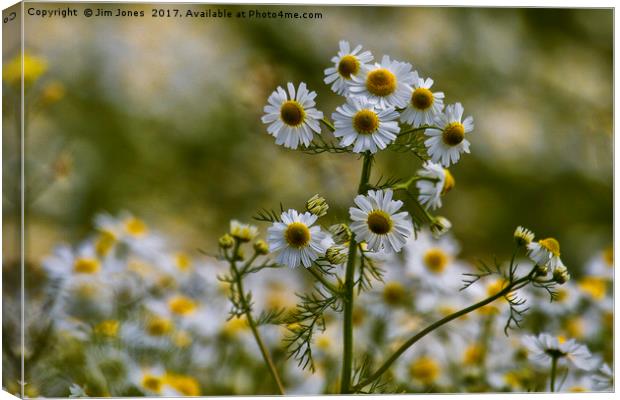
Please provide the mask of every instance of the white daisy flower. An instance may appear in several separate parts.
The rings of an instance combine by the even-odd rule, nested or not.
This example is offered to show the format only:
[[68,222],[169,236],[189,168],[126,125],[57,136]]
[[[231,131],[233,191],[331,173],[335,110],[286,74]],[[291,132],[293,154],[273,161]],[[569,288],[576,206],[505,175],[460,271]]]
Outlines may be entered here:
[[592,258],[588,262],[586,266],[586,272],[590,275],[602,277],[605,277],[609,279],[613,279],[614,269],[614,259],[613,248],[614,247],[610,246],[599,252]]
[[103,257],[107,255],[116,248],[117,244],[122,244],[140,256],[154,262],[159,259],[162,252],[165,251],[165,239],[156,233],[152,232],[148,225],[141,219],[128,212],[124,211],[117,217],[104,213],[100,214],[95,217],[95,225],[100,234],[95,243],[95,246],[98,254]]
[[457,261],[457,256],[460,250],[459,243],[449,235],[445,235],[438,239],[433,238],[431,234],[426,230],[422,230],[417,234],[417,238],[409,238],[404,249],[405,253],[405,268],[409,276],[413,277],[420,281],[424,288],[430,292],[434,293],[441,292],[445,293],[452,292],[459,289],[462,285],[462,274],[467,272],[467,268],[461,263]]
[[356,76],[363,72],[363,68],[367,67],[367,64],[373,60],[373,55],[368,51],[361,52],[362,46],[358,45],[351,52],[349,42],[345,41],[339,41],[339,54],[331,59],[335,66],[325,69],[325,75],[324,82],[327,84],[332,84],[331,88],[336,94],[343,95],[348,95],[348,87],[347,83],[351,80],[352,76]]
[[406,212],[395,213],[402,207],[404,202],[392,200],[393,190],[370,190],[367,195],[359,195],[353,200],[358,207],[350,207],[349,212],[352,220],[351,229],[356,235],[358,241],[366,241],[370,250],[376,251],[399,252],[413,232],[413,227],[410,215]]
[[292,149],[296,149],[301,142],[305,147],[309,145],[313,138],[314,132],[320,133],[321,130],[319,121],[323,118],[323,113],[314,108],[315,104],[316,91],[309,92],[304,82],[300,83],[298,90],[296,91],[294,85],[290,81],[287,85],[288,91],[288,97],[285,90],[279,87],[269,96],[268,101],[269,104],[264,107],[265,114],[262,118],[262,122],[269,125],[267,129],[268,133],[276,138],[276,144]]
[[560,266],[563,265],[560,259],[560,243],[554,238],[550,237],[550,238],[543,239],[536,242],[532,242],[527,245],[528,255],[532,261],[541,266],[547,266],[554,270]]
[[418,171],[419,176],[428,179],[421,179],[416,182],[416,186],[419,190],[418,201],[428,209],[436,209],[442,206],[441,197],[454,187],[455,181],[451,173],[440,165],[429,161],[428,161],[423,165],[423,169]]
[[550,364],[553,358],[557,358],[559,362],[568,361],[578,368],[584,370],[590,370],[595,367],[594,363],[599,361],[593,357],[586,346],[578,343],[573,339],[567,340],[563,337],[555,337],[547,333],[543,333],[537,336],[539,337],[527,335],[521,340],[529,353],[529,359],[541,362],[546,365]]
[[290,267],[296,267],[301,264],[305,267],[310,267],[313,261],[325,254],[326,250],[332,245],[331,237],[323,232],[319,226],[312,226],[319,217],[308,212],[300,213],[292,209],[281,214],[281,218],[282,222],[275,222],[268,230],[268,240],[270,251],[278,253],[276,260],[279,264],[286,265]]
[[398,114],[393,107],[381,108],[365,98],[349,98],[345,104],[337,108],[332,115],[334,122],[335,129],[334,136],[338,138],[342,138],[340,146],[345,147],[354,143],[353,151],[357,153],[368,151],[375,153],[380,149],[385,149],[389,144],[395,140],[400,130],[397,120]]
[[469,116],[462,120],[464,110],[460,102],[455,104],[447,106],[444,112],[439,114],[434,123],[441,129],[430,128],[425,131],[425,134],[430,137],[424,142],[432,161],[441,163],[445,168],[458,161],[462,152],[469,153],[470,142],[465,138],[465,134],[470,132],[474,129],[473,117]]
[[597,371],[597,373],[592,376],[593,385],[596,389],[600,391],[604,391],[613,390],[614,382],[614,376],[613,372],[610,367],[606,362]]
[[415,77],[409,103],[406,108],[401,114],[401,121],[409,124],[416,128],[425,125],[431,125],[442,111],[444,106],[443,102],[444,96],[444,92],[437,92],[433,93],[430,89],[434,82],[431,78],[425,79],[418,77],[417,71],[414,71]]
[[380,63],[377,63],[373,66],[363,68],[364,73],[357,76],[353,75],[349,83],[349,95],[353,97],[365,97],[383,108],[387,107],[404,108],[409,101],[412,89],[410,85],[414,83],[416,76],[412,70],[412,65],[408,63],[392,60],[385,54]]

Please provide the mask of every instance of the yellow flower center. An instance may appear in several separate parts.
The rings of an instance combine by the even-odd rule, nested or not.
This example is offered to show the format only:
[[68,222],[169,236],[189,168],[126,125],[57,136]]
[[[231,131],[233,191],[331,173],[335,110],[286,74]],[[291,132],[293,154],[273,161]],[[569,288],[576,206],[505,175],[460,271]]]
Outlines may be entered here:
[[372,94],[376,96],[387,96],[391,94],[396,91],[397,85],[397,80],[395,75],[390,71],[384,68],[380,68],[372,71],[368,73],[366,80],[366,86],[368,91]]
[[154,317],[148,321],[147,326],[147,331],[150,335],[155,336],[162,336],[167,334],[172,331],[173,327],[172,321],[168,319],[160,317]]
[[539,241],[539,244],[544,248],[550,252],[555,256],[560,256],[560,245],[558,241],[554,238],[547,238]]
[[326,335],[322,335],[317,339],[316,343],[317,347],[322,350],[326,350],[330,348],[332,343],[331,339]]
[[310,231],[306,225],[300,222],[294,222],[289,224],[287,228],[284,233],[284,237],[289,246],[296,248],[301,248],[307,246],[310,241],[311,237]]
[[152,392],[158,393],[158,395],[161,391],[163,384],[163,378],[148,374],[145,374],[142,378],[142,380],[141,385],[145,388]]
[[465,132],[464,126],[459,122],[452,122],[445,127],[443,131],[442,136],[443,142],[447,145],[451,146],[455,146],[459,144],[464,140]]
[[114,234],[108,231],[102,231],[97,240],[95,245],[95,249],[98,255],[103,256],[107,255],[116,242],[116,238]]
[[438,248],[432,248],[427,250],[423,257],[423,262],[427,269],[432,273],[439,274],[443,272],[448,264],[448,257],[446,253],[442,249]]
[[414,108],[421,110],[425,110],[431,107],[434,101],[434,98],[432,93],[429,89],[425,88],[417,88],[412,92],[411,103]]
[[73,267],[75,273],[88,274],[93,274],[98,272],[100,268],[100,264],[99,261],[93,258],[77,258],[74,263],[74,269]]
[[190,376],[173,374],[167,374],[165,378],[166,382],[173,388],[177,391],[186,396],[200,396],[200,387],[198,381],[194,378]]
[[135,236],[140,236],[144,235],[147,231],[147,227],[145,223],[141,220],[137,218],[133,217],[125,221],[125,229],[130,235]]
[[428,385],[432,384],[438,377],[440,373],[440,367],[438,363],[432,358],[427,356],[423,356],[411,364],[409,370],[410,376],[415,379],[420,381],[425,384]]
[[455,186],[455,180],[453,176],[449,171],[448,169],[444,169],[445,176],[444,183],[441,193],[441,195],[444,195],[449,191]]
[[393,223],[389,214],[381,210],[372,210],[368,215],[367,220],[367,224],[370,231],[374,233],[379,235],[383,235],[389,233],[392,229]]
[[589,276],[581,279],[578,284],[579,288],[584,292],[588,294],[597,300],[601,300],[605,298],[606,292],[607,284],[603,278]]
[[496,295],[498,293],[503,289],[505,285],[505,281],[503,279],[499,279],[492,282],[487,285],[487,293],[488,297]]
[[571,392],[577,393],[578,392],[585,392],[588,390],[585,387],[581,386],[573,386],[569,388],[568,391]]
[[606,248],[603,253],[603,257],[606,263],[609,268],[613,268],[613,247],[609,246],[611,247]]
[[568,319],[565,323],[565,327],[567,334],[571,337],[577,338],[578,339],[583,337],[584,333],[584,323],[583,319],[578,317]]
[[119,321],[115,320],[105,320],[95,326],[94,331],[99,334],[105,336],[112,337],[116,337],[118,333]]
[[383,292],[383,298],[385,302],[389,305],[393,306],[401,304],[405,301],[406,296],[406,292],[404,286],[399,282],[394,281],[390,281],[385,284]]
[[379,125],[379,119],[376,113],[367,109],[358,111],[353,118],[353,126],[359,134],[372,134],[378,129]]
[[186,254],[182,253],[178,253],[175,257],[176,264],[179,270],[184,271],[186,271],[190,269],[191,265],[191,260]]
[[288,100],[282,104],[280,111],[280,116],[283,122],[288,125],[295,127],[300,125],[304,120],[305,116],[305,112],[302,106],[296,101],[292,100]]
[[192,339],[190,335],[185,331],[178,331],[173,337],[173,342],[177,347],[182,348],[188,347],[188,346],[192,344]]
[[352,316],[352,321],[354,326],[359,326],[363,323],[365,315],[365,312],[363,308],[357,307],[353,309]]
[[233,318],[225,323],[223,329],[223,333],[227,336],[231,337],[242,331],[247,329],[249,326],[245,317],[241,317],[239,318]]
[[556,296],[555,301],[558,301],[556,302],[561,303],[565,301],[569,298],[569,292],[564,288],[558,288],[556,291]]
[[561,344],[565,343],[567,339],[566,338],[565,336],[560,335],[558,336],[557,337],[558,343]]
[[483,355],[483,347],[477,344],[472,344],[466,348],[464,353],[463,360],[464,363],[470,365],[475,365],[481,363]]
[[350,79],[351,75],[355,75],[359,72],[360,64],[358,60],[355,56],[351,55],[346,55],[342,57],[338,65],[338,72],[342,77],[346,79]]
[[188,315],[194,312],[197,306],[195,302],[189,298],[182,296],[174,296],[168,303],[170,311],[176,314],[181,315]]

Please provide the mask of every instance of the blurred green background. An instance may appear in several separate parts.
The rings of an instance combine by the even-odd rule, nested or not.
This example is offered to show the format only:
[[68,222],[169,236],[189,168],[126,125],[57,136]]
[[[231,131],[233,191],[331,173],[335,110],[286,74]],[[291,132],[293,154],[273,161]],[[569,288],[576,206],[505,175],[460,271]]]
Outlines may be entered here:
[[[341,39],[371,50],[377,60],[385,53],[395,59],[411,62],[423,77],[433,77],[436,89],[446,92],[446,103],[461,102],[477,124],[470,138],[472,152],[451,169],[458,185],[446,197],[440,213],[453,221],[453,232],[461,242],[465,259],[508,258],[512,251],[511,236],[517,224],[531,228],[540,236],[556,236],[563,246],[563,260],[575,275],[589,256],[612,243],[612,135],[613,21],[612,10],[361,7],[221,6],[232,11],[253,9],[322,12],[322,19],[304,20],[195,19],[151,18],[151,5],[98,4],[97,8],[145,10],[145,18],[25,18],[26,50],[47,61],[48,70],[28,91],[26,101],[33,100],[51,83],[63,85],[63,96],[29,114],[26,121],[28,182],[32,195],[29,210],[29,260],[37,264],[59,242],[75,243],[90,232],[95,213],[129,210],[174,239],[177,247],[211,249],[232,218],[248,221],[258,208],[301,207],[306,199],[318,192],[327,198],[333,210],[330,222],[346,217],[359,177],[362,162],[350,155],[306,155],[277,146],[260,121],[266,98],[279,85],[303,81],[317,93],[318,108],[328,116],[344,101],[321,81]],[[413,156],[386,151],[379,154],[373,177],[413,174],[421,164]],[[38,8],[74,7],[82,13],[87,4],[27,4]],[[219,7],[175,4],[156,8],[213,9]],[[13,116],[5,111],[5,122]]]

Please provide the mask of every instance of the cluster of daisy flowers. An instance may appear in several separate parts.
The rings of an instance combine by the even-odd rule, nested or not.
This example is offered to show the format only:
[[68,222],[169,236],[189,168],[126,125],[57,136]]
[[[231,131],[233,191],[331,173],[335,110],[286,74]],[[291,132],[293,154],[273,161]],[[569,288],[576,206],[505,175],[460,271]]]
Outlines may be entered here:
[[424,144],[430,161],[448,167],[458,161],[462,153],[470,153],[470,143],[466,136],[474,129],[473,118],[469,116],[464,118],[464,109],[460,102],[444,106],[445,93],[432,91],[434,79],[421,77],[410,63],[394,60],[386,55],[378,62],[373,63],[374,57],[369,51],[362,51],[362,45],[352,49],[348,42],[341,40],[338,54],[332,58],[333,66],[325,70],[325,81],[335,93],[344,97],[344,104],[338,107],[332,115],[333,123],[324,118],[324,113],[316,108],[316,92],[309,90],[303,81],[297,87],[292,83],[287,83],[287,91],[280,86],[269,96],[262,121],[268,125],[267,132],[276,138],[276,143],[295,150],[300,146],[307,148],[311,146],[315,137],[323,135],[321,125],[325,124],[339,141],[338,146],[354,153],[375,152],[388,148],[401,134],[413,132],[423,133],[426,137]]
[[[39,361],[31,363],[34,375],[29,377],[26,392],[27,397],[51,396],[62,397],[74,392],[83,396],[192,396],[227,393],[256,393],[261,385],[237,374],[239,365],[245,365],[246,371],[262,370],[260,354],[254,345],[249,327],[244,319],[230,319],[226,300],[232,288],[225,282],[218,281],[217,276],[225,271],[224,265],[195,251],[176,251],[169,238],[151,228],[144,220],[126,212],[118,215],[100,214],[94,219],[95,232],[77,245],[59,245],[42,263],[45,279],[44,297],[29,299],[26,324],[27,352],[40,354]],[[253,300],[257,307],[266,310],[296,306],[294,292],[303,290],[299,280],[266,272],[247,283],[256,294]],[[266,327],[265,339],[270,347],[277,347],[286,331],[283,327]],[[256,235],[256,228],[232,221],[230,235],[244,238]],[[293,389],[303,377],[293,373],[286,380]],[[18,382],[7,381],[7,390],[19,392]],[[19,312],[6,303],[4,312],[18,316]],[[217,360],[234,355],[235,361],[223,365]],[[45,344],[38,341],[38,332],[44,332]],[[263,241],[257,248],[263,253],[268,252]]]
[[[42,313],[34,298],[29,301],[26,326],[44,334],[55,345],[46,347],[26,388],[27,396],[156,396],[188,396],[227,393],[254,393],[266,390],[257,376],[264,376],[264,366],[245,318],[230,318],[226,300],[231,288],[215,278],[227,268],[208,257],[175,251],[170,239],[128,212],[115,216],[100,214],[95,220],[96,232],[75,246],[60,245],[43,263],[47,296],[41,300],[50,309]],[[610,249],[594,254],[585,269],[586,274],[563,283],[552,303],[528,287],[518,290],[531,301],[532,309],[521,330],[505,337],[501,327],[510,310],[505,300],[485,307],[424,339],[393,366],[392,387],[398,392],[547,391],[549,367],[552,357],[558,356],[555,391],[606,391],[614,387],[611,365],[612,300],[613,257]],[[460,293],[462,274],[475,269],[459,256],[460,244],[449,232],[437,239],[427,228],[399,243],[402,255],[387,252],[373,257],[384,269],[383,281],[356,302],[353,318],[356,335],[355,354],[379,357],[403,341],[410,331],[495,293],[503,284],[499,277],[489,277]],[[296,367],[294,360],[277,359],[288,394],[331,393],[339,385],[333,371],[340,362],[342,339],[338,312],[330,310],[324,314],[325,326],[313,338],[316,369],[312,372]],[[281,310],[294,314],[299,300],[295,294],[309,290],[303,269],[268,268],[247,277],[245,284],[251,289],[255,314]],[[341,226],[322,229],[312,220],[328,211],[320,197],[311,198],[304,213],[286,211],[282,224],[289,226],[297,222],[309,226],[310,239],[303,228],[288,234],[294,242],[311,241],[322,249],[344,245],[353,233]],[[227,248],[236,240],[249,244],[260,255],[268,252],[257,227],[234,221],[219,245]],[[285,322],[260,327],[267,349],[275,354],[282,351],[282,341],[293,328]],[[526,248],[534,242],[531,232],[518,228],[514,238]],[[521,267],[526,270],[540,261],[533,260],[535,253],[528,251]],[[372,200],[388,211],[394,199],[376,197]],[[286,229],[281,224],[268,229],[267,237]],[[361,213],[369,205],[359,199],[355,206]],[[539,280],[554,279],[551,269]],[[26,333],[31,347],[34,334]],[[5,313],[12,315],[9,305],[5,304]],[[366,256],[373,255],[368,244]]]

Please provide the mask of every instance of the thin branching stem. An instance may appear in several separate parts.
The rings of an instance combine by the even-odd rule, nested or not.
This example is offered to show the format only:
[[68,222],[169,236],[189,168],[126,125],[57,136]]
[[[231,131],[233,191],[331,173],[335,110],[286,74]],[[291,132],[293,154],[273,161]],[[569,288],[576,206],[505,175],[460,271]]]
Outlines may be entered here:
[[478,309],[506,295],[521,285],[530,282],[536,269],[535,267],[529,274],[512,282],[497,293],[481,301],[445,317],[431,324],[418,333],[414,335],[405,342],[372,374],[367,378],[353,387],[353,391],[355,392],[372,383],[391,367],[391,366],[402,354],[414,344],[428,334],[449,322],[453,320]]
[[317,271],[317,269],[311,266],[311,267],[305,269],[309,272],[325,287],[332,292],[332,293],[337,295],[341,293],[341,290],[339,289],[332,283],[323,276],[321,272]]
[[[286,395],[277,370],[261,337],[254,319],[251,312],[251,307],[245,294],[242,280],[243,276],[237,268],[236,261],[235,259],[238,253],[240,243],[237,240],[232,256],[229,260],[231,268],[238,291],[239,295],[239,300],[242,306],[248,323],[265,362],[278,388],[279,394]],[[244,271],[248,269],[252,262],[248,261],[243,269]],[[252,260],[256,258],[254,256]]]

